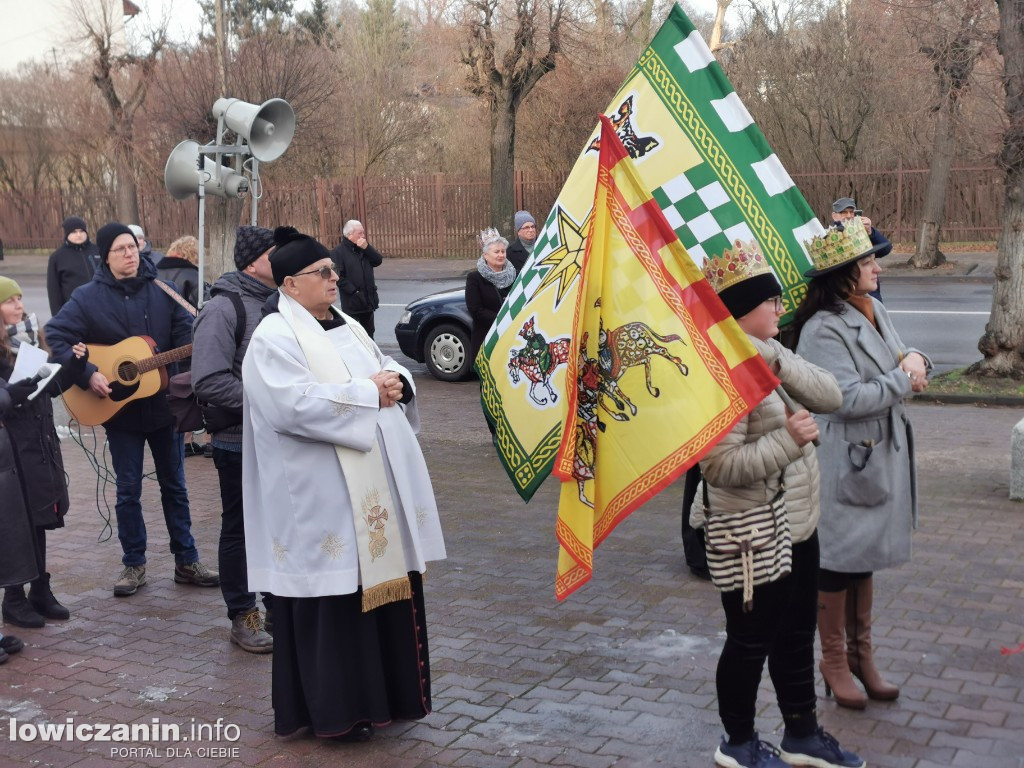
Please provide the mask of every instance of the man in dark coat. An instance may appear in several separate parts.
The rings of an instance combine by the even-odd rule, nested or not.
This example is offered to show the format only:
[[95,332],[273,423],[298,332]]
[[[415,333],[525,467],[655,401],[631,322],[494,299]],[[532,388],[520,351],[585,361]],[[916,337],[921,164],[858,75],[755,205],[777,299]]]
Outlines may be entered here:
[[515,267],[517,275],[520,274],[531,254],[537,238],[537,229],[534,217],[527,211],[519,211],[514,214],[514,225],[516,232],[516,236],[507,248],[507,258]]
[[[242,362],[251,337],[261,319],[263,304],[277,291],[268,257],[274,246],[273,231],[258,226],[241,226],[237,231],[234,252],[236,271],[225,273],[213,285],[210,298],[193,326],[193,351],[192,364],[193,388],[199,400],[226,413],[237,414],[237,422],[209,426],[212,433],[213,459],[218,472],[222,505],[222,515],[218,562],[221,579],[221,588],[231,625],[229,640],[250,653],[270,653],[273,649],[273,638],[267,632],[253,592],[247,587],[247,564],[243,508],[242,445]],[[264,594],[264,602],[270,609],[269,596]]]
[[382,263],[382,256],[368,243],[363,225],[358,220],[350,220],[343,227],[341,243],[330,253],[339,276],[338,285],[342,310],[360,323],[372,339],[374,334],[374,311],[379,305],[378,295],[374,277],[373,269]]
[[68,300],[75,289],[91,281],[99,263],[99,253],[96,245],[89,240],[86,222],[81,217],[69,216],[63,221],[64,243],[50,255],[47,270],[47,291],[51,315],[56,315]]
[[[183,439],[176,431],[164,390],[154,395],[131,401],[104,423],[117,485],[116,512],[119,539],[123,550],[123,569],[114,586],[114,595],[129,596],[146,583],[146,534],[141,505],[144,451],[148,443],[156,469],[164,515],[175,560],[174,581],[210,587],[219,585],[219,575],[202,564],[192,536],[189,502],[185,483]],[[191,343],[192,316],[157,284],[155,265],[140,256],[137,240],[127,226],[113,221],[100,229],[96,239],[102,261],[92,281],[79,289],[47,325],[47,337],[55,361],[68,364],[74,343],[114,345],[132,336],[147,335],[155,341],[160,352]],[[106,374],[89,361],[76,385],[103,399],[113,392]]]

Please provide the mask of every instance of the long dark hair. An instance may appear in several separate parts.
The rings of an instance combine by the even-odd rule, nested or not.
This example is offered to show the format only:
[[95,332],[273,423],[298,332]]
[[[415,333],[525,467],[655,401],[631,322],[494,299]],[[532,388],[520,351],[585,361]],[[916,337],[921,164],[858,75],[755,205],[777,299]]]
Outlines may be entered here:
[[821,310],[843,315],[848,306],[845,301],[853,292],[860,275],[859,260],[855,260],[823,275],[813,278],[808,285],[808,293],[795,312],[791,328],[793,333],[792,342],[794,348],[798,344],[802,328],[813,315]]
[[0,323],[0,363],[8,363],[12,361],[14,356],[13,350],[6,326]]

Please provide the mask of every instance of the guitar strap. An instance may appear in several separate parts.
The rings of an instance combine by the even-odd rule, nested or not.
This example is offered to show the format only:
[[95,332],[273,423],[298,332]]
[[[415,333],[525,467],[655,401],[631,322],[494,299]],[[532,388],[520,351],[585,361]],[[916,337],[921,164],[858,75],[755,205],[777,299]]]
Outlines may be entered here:
[[161,289],[180,305],[186,309],[193,317],[197,316],[197,309],[186,300],[162,280],[156,279],[154,281],[159,288]]

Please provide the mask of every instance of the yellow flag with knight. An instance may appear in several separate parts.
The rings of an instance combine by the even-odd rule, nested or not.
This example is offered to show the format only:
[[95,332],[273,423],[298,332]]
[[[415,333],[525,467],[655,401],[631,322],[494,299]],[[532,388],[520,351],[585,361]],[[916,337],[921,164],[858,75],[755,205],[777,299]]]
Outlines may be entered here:
[[592,577],[594,550],[620,521],[677,479],[779,383],[687,253],[652,197],[643,187],[627,153],[607,117],[602,117],[598,172],[592,219],[573,316],[571,354],[566,367],[567,388],[561,443],[553,471],[562,481],[556,530],[559,546],[556,598],[563,599]]
[[[688,258],[699,267],[706,255],[720,253],[735,240],[756,240],[780,282],[788,317],[806,292],[803,272],[812,266],[801,244],[824,230],[757,127],[702,38],[681,9],[676,6],[611,101],[605,114],[634,166],[637,177],[674,232]],[[519,494],[527,501],[553,469],[562,442],[569,361],[580,351],[572,349],[572,332],[582,265],[592,224],[600,147],[599,130],[593,131],[540,230],[531,258],[517,279],[474,363],[480,376],[483,411],[495,426],[499,458]],[[671,363],[664,357],[652,363],[658,371]],[[642,366],[626,376],[645,376]]]

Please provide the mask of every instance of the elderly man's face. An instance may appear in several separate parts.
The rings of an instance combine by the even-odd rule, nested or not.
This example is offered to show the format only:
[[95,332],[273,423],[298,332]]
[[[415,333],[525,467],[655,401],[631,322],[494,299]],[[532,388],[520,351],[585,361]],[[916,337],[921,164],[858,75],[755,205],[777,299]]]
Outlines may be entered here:
[[365,231],[363,225],[354,225],[353,229],[350,231],[346,237],[352,242],[357,243],[365,238]]
[[295,275],[285,278],[287,292],[317,319],[327,319],[330,315],[330,307],[337,298],[337,287],[338,275],[330,258],[324,258],[310,265]]
[[834,222],[845,222],[854,218],[856,214],[855,207],[848,207],[837,213],[833,211],[832,218]]
[[525,240],[531,240],[535,238],[537,234],[537,228],[535,223],[527,221],[518,231],[518,236]]

